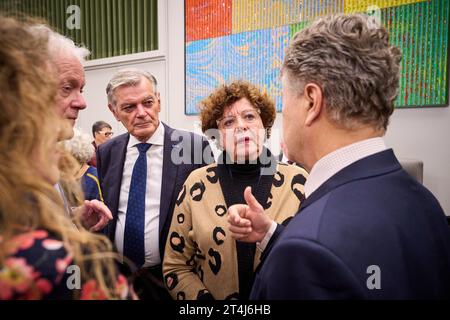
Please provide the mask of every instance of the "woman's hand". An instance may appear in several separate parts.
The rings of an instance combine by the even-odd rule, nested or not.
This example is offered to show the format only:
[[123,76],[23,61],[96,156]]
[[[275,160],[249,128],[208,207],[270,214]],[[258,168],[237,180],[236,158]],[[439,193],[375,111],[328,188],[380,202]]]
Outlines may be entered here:
[[251,187],[247,187],[244,192],[244,197],[247,204],[239,204],[228,207],[228,221],[230,224],[229,228],[232,237],[239,241],[253,243],[262,241],[272,225],[272,221],[264,212],[263,208],[252,194]]

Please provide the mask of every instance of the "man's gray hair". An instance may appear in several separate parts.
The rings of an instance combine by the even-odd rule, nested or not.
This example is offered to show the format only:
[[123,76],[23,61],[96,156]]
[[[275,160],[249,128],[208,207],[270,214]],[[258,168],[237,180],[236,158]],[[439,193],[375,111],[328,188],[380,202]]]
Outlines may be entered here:
[[33,34],[39,36],[44,36],[48,38],[48,49],[51,56],[52,60],[56,61],[61,55],[66,55],[68,54],[77,57],[82,65],[90,54],[90,51],[86,48],[82,46],[77,46],[74,41],[54,31],[47,26],[40,24],[36,25],[32,25],[27,29]]
[[142,78],[149,80],[152,85],[155,95],[158,91],[157,86],[157,81],[155,77],[150,73],[146,71],[140,70],[136,68],[126,68],[128,69],[123,69],[114,74],[112,78],[109,82],[106,89],[108,103],[115,107],[116,101],[114,91],[119,87],[125,86],[125,87],[138,85],[141,82]]
[[295,86],[299,93],[303,92],[304,85],[311,82],[319,85],[323,91],[326,110],[329,119],[344,128],[349,129],[362,124],[374,126],[378,129],[386,129],[393,110],[399,87],[399,64],[401,60],[401,53],[398,48],[389,44],[389,35],[386,29],[365,15],[357,14],[340,14],[319,19],[295,35],[287,51],[283,66],[283,70],[287,75],[288,82]]

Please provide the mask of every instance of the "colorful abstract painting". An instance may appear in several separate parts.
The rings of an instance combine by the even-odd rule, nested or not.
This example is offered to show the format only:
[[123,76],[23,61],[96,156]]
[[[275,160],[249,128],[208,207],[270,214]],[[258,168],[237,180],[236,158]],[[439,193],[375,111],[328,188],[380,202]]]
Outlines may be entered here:
[[281,87],[279,73],[285,50],[294,34],[305,27],[316,18],[330,14],[360,12],[377,16],[390,32],[392,44],[399,46],[402,52],[400,91],[395,107],[421,107],[444,106],[448,104],[448,58],[450,1],[442,0],[415,1],[409,0],[234,0],[185,0],[185,36],[186,114],[198,114],[198,104],[220,84],[238,79],[244,79],[256,84],[269,93],[276,101],[277,111],[281,111]]

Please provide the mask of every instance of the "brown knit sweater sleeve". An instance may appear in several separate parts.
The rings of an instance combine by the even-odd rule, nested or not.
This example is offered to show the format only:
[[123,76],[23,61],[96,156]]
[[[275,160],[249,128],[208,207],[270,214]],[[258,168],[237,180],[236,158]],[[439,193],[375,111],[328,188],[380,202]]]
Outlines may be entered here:
[[190,186],[188,178],[179,195],[175,206],[170,229],[166,245],[163,266],[163,272],[166,286],[174,299],[181,300],[193,300],[210,296],[204,285],[197,274],[195,266],[196,254],[198,257],[198,249],[196,244],[192,237],[192,224],[191,197],[189,194]]

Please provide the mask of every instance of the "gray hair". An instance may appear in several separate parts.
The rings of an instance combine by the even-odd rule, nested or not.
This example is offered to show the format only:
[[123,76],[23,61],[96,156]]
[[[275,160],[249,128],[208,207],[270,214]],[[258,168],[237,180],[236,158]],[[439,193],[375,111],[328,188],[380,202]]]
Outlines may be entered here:
[[319,19],[295,35],[287,51],[282,70],[286,71],[289,81],[293,81],[297,90],[303,91],[303,87],[306,83],[311,82],[318,84],[323,91],[327,115],[331,121],[347,129],[363,124],[374,126],[378,129],[386,129],[394,107],[394,102],[398,94],[399,80],[399,64],[401,60],[401,52],[397,47],[389,45],[389,35],[386,29],[365,15],[357,14],[340,14]]
[[157,92],[157,81],[155,77],[151,73],[141,70],[134,68],[126,68],[128,69],[123,69],[114,74],[112,78],[109,82],[107,86],[106,91],[108,99],[108,103],[115,107],[116,101],[114,92],[118,87],[125,86],[125,87],[138,85],[143,78],[149,80],[152,85],[155,95]]
[[81,164],[87,163],[93,156],[95,152],[95,149],[92,143],[92,139],[89,134],[83,132],[77,129],[74,129],[74,135],[71,139],[63,141],[62,143],[65,149]]
[[36,25],[31,25],[28,29],[33,35],[38,36],[44,36],[48,38],[48,49],[51,56],[52,60],[56,61],[61,55],[65,55],[69,54],[77,57],[82,65],[90,54],[90,51],[86,48],[82,46],[77,46],[74,41],[54,31],[47,26],[40,24]]

